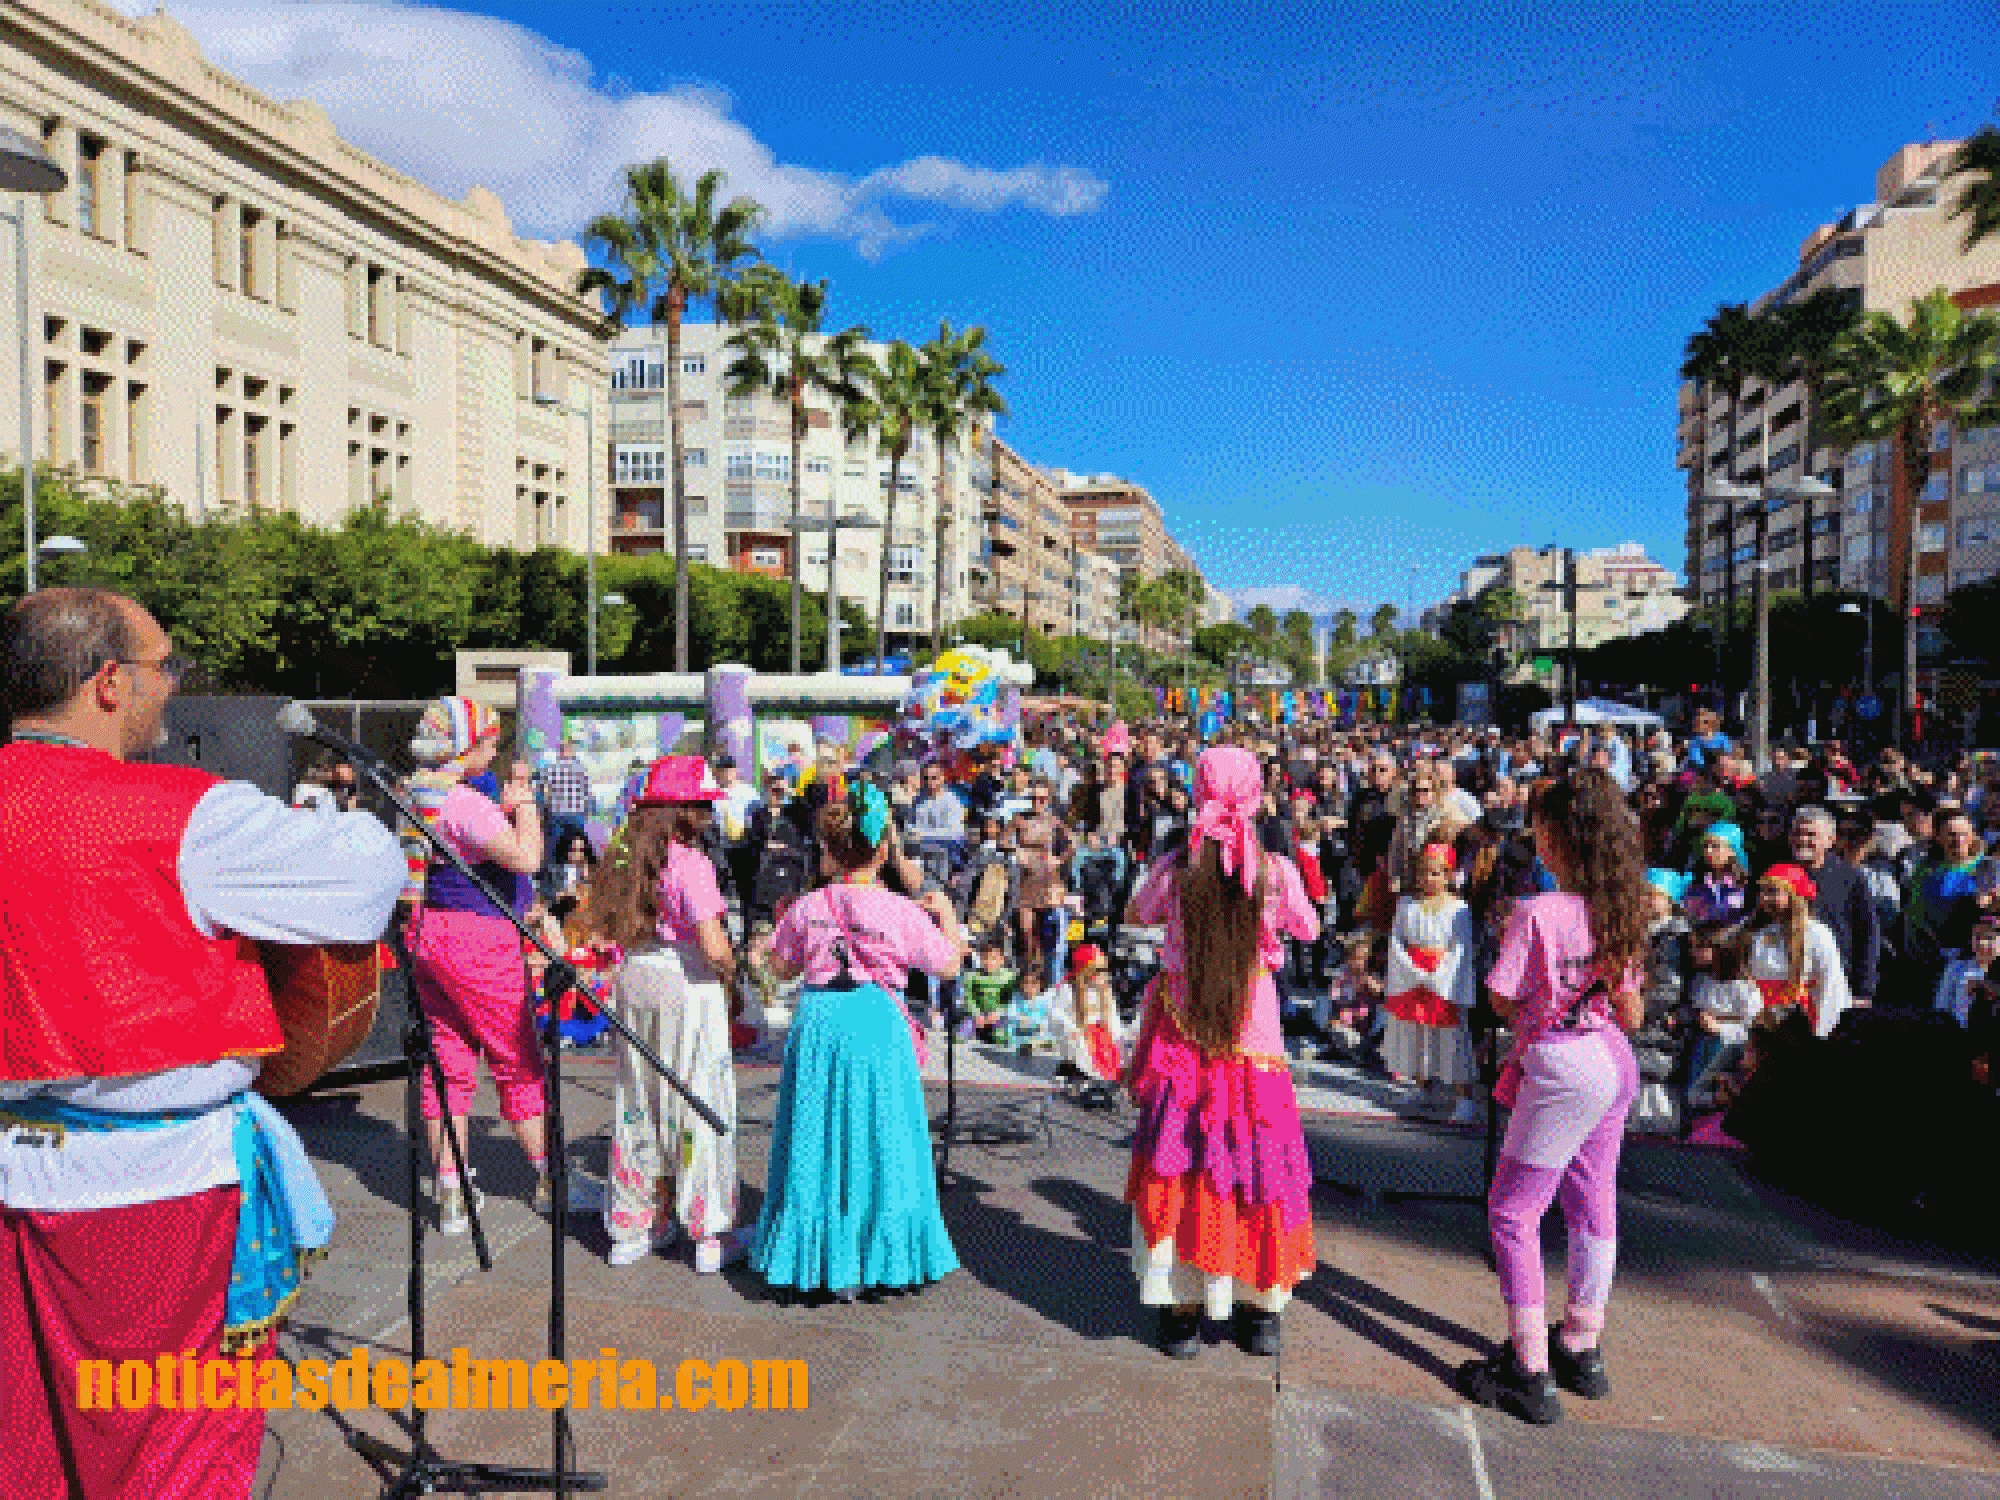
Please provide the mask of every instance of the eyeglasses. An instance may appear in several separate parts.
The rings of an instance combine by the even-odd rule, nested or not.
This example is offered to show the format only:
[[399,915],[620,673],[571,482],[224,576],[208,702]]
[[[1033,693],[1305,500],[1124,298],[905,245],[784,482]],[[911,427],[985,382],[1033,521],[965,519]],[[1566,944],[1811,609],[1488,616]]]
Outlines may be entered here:
[[107,665],[152,668],[170,681],[177,684],[194,670],[195,664],[190,658],[178,653],[171,653],[165,657],[154,659],[115,659]]

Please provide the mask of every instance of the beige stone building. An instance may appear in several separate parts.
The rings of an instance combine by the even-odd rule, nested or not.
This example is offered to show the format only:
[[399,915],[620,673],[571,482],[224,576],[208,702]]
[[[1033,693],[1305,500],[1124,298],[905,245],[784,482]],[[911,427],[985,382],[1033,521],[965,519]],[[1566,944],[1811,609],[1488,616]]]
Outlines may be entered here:
[[[1577,601],[1576,644],[1584,651],[1604,642],[1661,629],[1685,616],[1688,606],[1673,572],[1649,558],[1638,542],[1576,552]],[[1489,589],[1506,589],[1518,596],[1520,611],[1509,641],[1510,649],[1526,657],[1546,656],[1568,647],[1569,617],[1563,588],[1566,561],[1564,549],[1517,547],[1506,552],[1481,556],[1461,576],[1460,590],[1424,616],[1425,628],[1435,629],[1453,603],[1474,598]]]
[[[1797,381],[1776,387],[1754,379],[1746,385],[1732,432],[1727,392],[1683,382],[1679,402],[1676,462],[1687,474],[1687,592],[1692,602],[1710,606],[1750,596],[1758,545],[1756,508],[1704,497],[1709,481],[1786,484],[1810,473],[1840,487],[1838,500],[1812,503],[1775,497],[1765,527],[1772,586],[1781,589],[1832,588],[1868,592],[1904,606],[1912,490],[1919,496],[1919,605],[1938,602],[1950,588],[2000,572],[2000,432],[1937,430],[1929,472],[1906,484],[1897,457],[1880,444],[1840,451],[1814,433],[1805,390]],[[1873,200],[1812,231],[1801,245],[1797,271],[1751,304],[1756,313],[1790,304],[1825,286],[1849,291],[1862,309],[1904,316],[1914,299],[1942,286],[1967,306],[1984,302],[2000,278],[2000,242],[1990,240],[1968,254],[1961,249],[1965,220],[1950,217],[1963,183],[1948,176],[1948,163],[1959,141],[1902,146],[1876,173]]]
[[[194,516],[281,508],[326,525],[374,497],[499,546],[584,545],[588,463],[585,420],[559,408],[593,409],[600,443],[606,431],[604,360],[593,309],[569,290],[585,259],[576,245],[535,243],[514,234],[502,203],[482,188],[456,203],[344,143],[316,105],[269,100],[206,61],[188,31],[164,13],[136,20],[96,0],[0,0],[0,123],[41,141],[69,175],[68,187],[30,209],[32,323],[39,340],[36,456],[87,481],[158,487]],[[19,381],[0,378],[0,441],[17,463]],[[15,308],[15,245],[0,231],[0,303]]]
[[1067,509],[1048,472],[1031,463],[997,437],[992,442],[992,487],[985,512],[986,532],[981,557],[973,563],[980,605],[1020,619],[1031,630],[1045,635],[1074,634],[1078,620],[1077,548],[1072,540]]
[[[1085,476],[1059,470],[1050,474],[1068,511],[1070,532],[1075,548],[1112,559],[1122,574],[1148,582],[1178,568],[1200,573],[1191,556],[1170,536],[1161,507],[1142,486],[1110,475]],[[1187,641],[1180,633],[1154,630],[1146,643],[1166,649],[1185,649]]]
[[[792,462],[789,407],[763,396],[738,401],[727,393],[728,326],[684,324],[679,375],[690,558],[719,567],[789,578],[794,545],[790,529]],[[897,516],[890,547],[889,631],[892,644],[928,640],[934,605],[940,483],[947,516],[946,623],[975,611],[972,572],[986,528],[984,513],[991,472],[987,432],[973,431],[940,458],[929,433],[919,433],[897,476]],[[672,550],[663,335],[634,327],[610,346],[611,548],[627,555]],[[809,403],[809,429],[802,447],[801,514],[824,522],[831,504],[841,519],[886,523],[891,464],[869,437],[849,442],[828,402]],[[839,532],[840,597],[861,602],[872,619],[877,609],[884,532],[881,525]],[[825,591],[828,563],[827,531],[803,531],[803,582],[815,594]],[[886,346],[871,343],[866,350],[880,362]]]

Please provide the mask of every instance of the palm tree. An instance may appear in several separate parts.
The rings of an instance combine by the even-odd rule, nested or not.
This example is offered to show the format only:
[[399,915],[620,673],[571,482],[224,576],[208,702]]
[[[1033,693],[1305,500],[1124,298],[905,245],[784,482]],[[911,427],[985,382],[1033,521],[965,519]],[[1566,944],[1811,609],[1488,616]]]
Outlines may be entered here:
[[1914,302],[1907,322],[1884,312],[1868,312],[1841,345],[1826,376],[1824,394],[1827,434],[1842,445],[1893,438],[1900,458],[1902,498],[1908,509],[1903,610],[1906,619],[1903,696],[1913,726],[1918,722],[1917,663],[1918,588],[1923,496],[1929,477],[1936,424],[1952,421],[1978,426],[2000,423],[2000,401],[1982,393],[2000,358],[2000,322],[1988,315],[1961,311],[1941,287]]
[[626,201],[622,213],[600,214],[584,230],[584,243],[612,263],[611,268],[591,267],[578,276],[577,292],[604,297],[607,331],[615,332],[643,300],[652,326],[666,331],[666,396],[670,442],[669,465],[676,564],[675,670],[689,671],[689,573],[680,378],[682,325],[691,302],[706,299],[724,316],[734,304],[730,290],[743,274],[742,263],[758,256],[748,237],[763,215],[762,206],[743,196],[717,207],[726,177],[718,168],[704,173],[687,193],[665,158],[626,167]]
[[[737,353],[726,372],[728,394],[737,400],[763,393],[787,405],[790,415],[790,528],[791,618],[790,671],[801,673],[801,623],[803,602],[802,447],[810,428],[810,399],[816,395],[841,404],[859,401],[869,361],[865,350],[866,330],[856,326],[827,337],[822,331],[827,301],[827,281],[794,283],[774,268],[762,267],[744,279],[745,311],[755,317],[726,341]],[[829,559],[834,519],[829,515]]]
[[1378,640],[1387,636],[1394,627],[1399,613],[1394,604],[1384,603],[1370,617],[1370,635]]
[[[1848,290],[1822,286],[1802,301],[1776,310],[1772,315],[1769,364],[1779,381],[1797,378],[1804,387],[1805,403],[1803,423],[1801,475],[1811,476],[1814,456],[1822,438],[1822,397],[1827,375],[1840,342],[1853,330],[1859,319],[1858,294]],[[1813,527],[1813,499],[1809,493],[1803,496],[1804,565],[1801,574],[1801,594],[1809,600],[1814,592]]]
[[[1706,391],[1719,385],[1728,395],[1727,437],[1725,479],[1735,480],[1737,431],[1744,387],[1753,375],[1768,341],[1768,330],[1749,311],[1746,304],[1723,304],[1687,342],[1681,376],[1697,381],[1704,395],[1702,471],[1699,479],[1704,491],[1711,477],[1707,447]],[[1727,632],[1733,619],[1737,592],[1735,557],[1736,508],[1733,498],[1725,502],[1725,596],[1723,632]]]
[[876,436],[879,451],[885,451],[890,458],[885,519],[880,556],[876,658],[878,674],[886,668],[889,617],[889,589],[902,465],[929,410],[926,373],[922,358],[910,344],[898,339],[889,345],[883,363],[870,369],[866,397],[854,408],[853,421]]
[[1979,130],[1959,147],[1950,164],[1951,175],[1970,175],[1973,179],[1963,187],[1951,216],[1969,219],[1961,249],[1967,253],[1982,241],[2000,233],[2000,129],[1989,125]]
[[1333,624],[1333,643],[1339,647],[1350,648],[1357,643],[1358,617],[1353,610],[1343,608],[1335,614]]
[[946,473],[946,456],[968,432],[977,432],[990,418],[1006,414],[1006,405],[991,383],[1006,370],[984,350],[986,331],[978,325],[956,334],[944,321],[937,337],[922,347],[926,393],[925,423],[932,435],[936,452],[936,544],[932,645],[934,654],[942,651],[946,593],[949,574],[951,505]]

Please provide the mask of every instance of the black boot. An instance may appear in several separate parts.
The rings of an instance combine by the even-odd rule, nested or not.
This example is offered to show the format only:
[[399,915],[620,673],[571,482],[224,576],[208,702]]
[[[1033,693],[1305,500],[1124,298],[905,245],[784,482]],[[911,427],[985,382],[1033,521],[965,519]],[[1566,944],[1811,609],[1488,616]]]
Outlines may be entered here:
[[1457,1387],[1462,1395],[1479,1405],[1503,1411],[1533,1425],[1549,1425],[1559,1420],[1562,1414],[1551,1376],[1547,1372],[1531,1373],[1521,1367],[1518,1355],[1510,1339],[1499,1354],[1487,1360],[1468,1362],[1458,1370]]
[[1276,1357],[1280,1351],[1281,1330],[1279,1314],[1248,1306],[1237,1306],[1234,1317],[1237,1342],[1246,1354],[1263,1357]]
[[1600,1344],[1582,1352],[1571,1352],[1561,1339],[1561,1325],[1551,1328],[1549,1346],[1551,1373],[1555,1381],[1562,1389],[1587,1400],[1603,1400],[1609,1397],[1611,1388]]
[[1200,1311],[1184,1312],[1169,1307],[1160,1309],[1158,1317],[1157,1342],[1160,1349],[1170,1357],[1178,1359],[1192,1359],[1200,1353],[1202,1343],[1201,1316]]

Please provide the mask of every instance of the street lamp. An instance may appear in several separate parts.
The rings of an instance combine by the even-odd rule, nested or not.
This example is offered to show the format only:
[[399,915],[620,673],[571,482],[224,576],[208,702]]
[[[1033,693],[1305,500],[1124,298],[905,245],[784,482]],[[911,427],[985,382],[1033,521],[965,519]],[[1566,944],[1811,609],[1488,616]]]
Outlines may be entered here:
[[24,539],[24,593],[33,593],[37,586],[34,449],[34,393],[37,388],[34,371],[38,344],[36,322],[31,293],[29,196],[59,192],[68,185],[68,175],[39,143],[11,130],[0,128],[0,190],[19,195],[12,221],[16,232],[19,359],[19,387],[18,410]]
[[[824,531],[829,533],[826,594],[827,638],[826,670],[837,675],[841,669],[841,640],[842,624],[839,611],[838,558],[837,535],[839,531],[882,529],[885,523],[879,518],[864,515],[840,517],[836,519],[799,516],[788,518],[787,527],[798,533]],[[802,548],[802,536],[795,536],[793,546],[795,567]]]
[[1874,692],[1873,673],[1874,645],[1874,612],[1872,596],[1867,605],[1851,602],[1841,605],[1839,612],[1849,616],[1862,616],[1865,620],[1864,654],[1863,661],[1863,697],[1872,697]]
[[[1752,671],[1752,705],[1748,736],[1753,767],[1760,773],[1768,769],[1770,698],[1769,665],[1769,570],[1768,549],[1770,498],[1779,497],[1811,499],[1836,495],[1834,487],[1810,475],[1789,484],[1742,485],[1726,481],[1713,481],[1704,489],[1705,498],[1754,504],[1756,523],[1756,556],[1753,566],[1753,593],[1755,620]],[[1802,539],[1805,568],[1812,567],[1812,540],[1809,534]],[[1733,534],[1728,540],[1733,552],[1735,541]]]
[[595,506],[596,476],[599,459],[594,442],[594,408],[590,403],[578,409],[552,397],[536,396],[535,403],[538,407],[584,418],[586,429],[586,447],[589,455],[586,474],[586,547],[587,635],[586,676],[597,676],[598,600],[596,585]]

